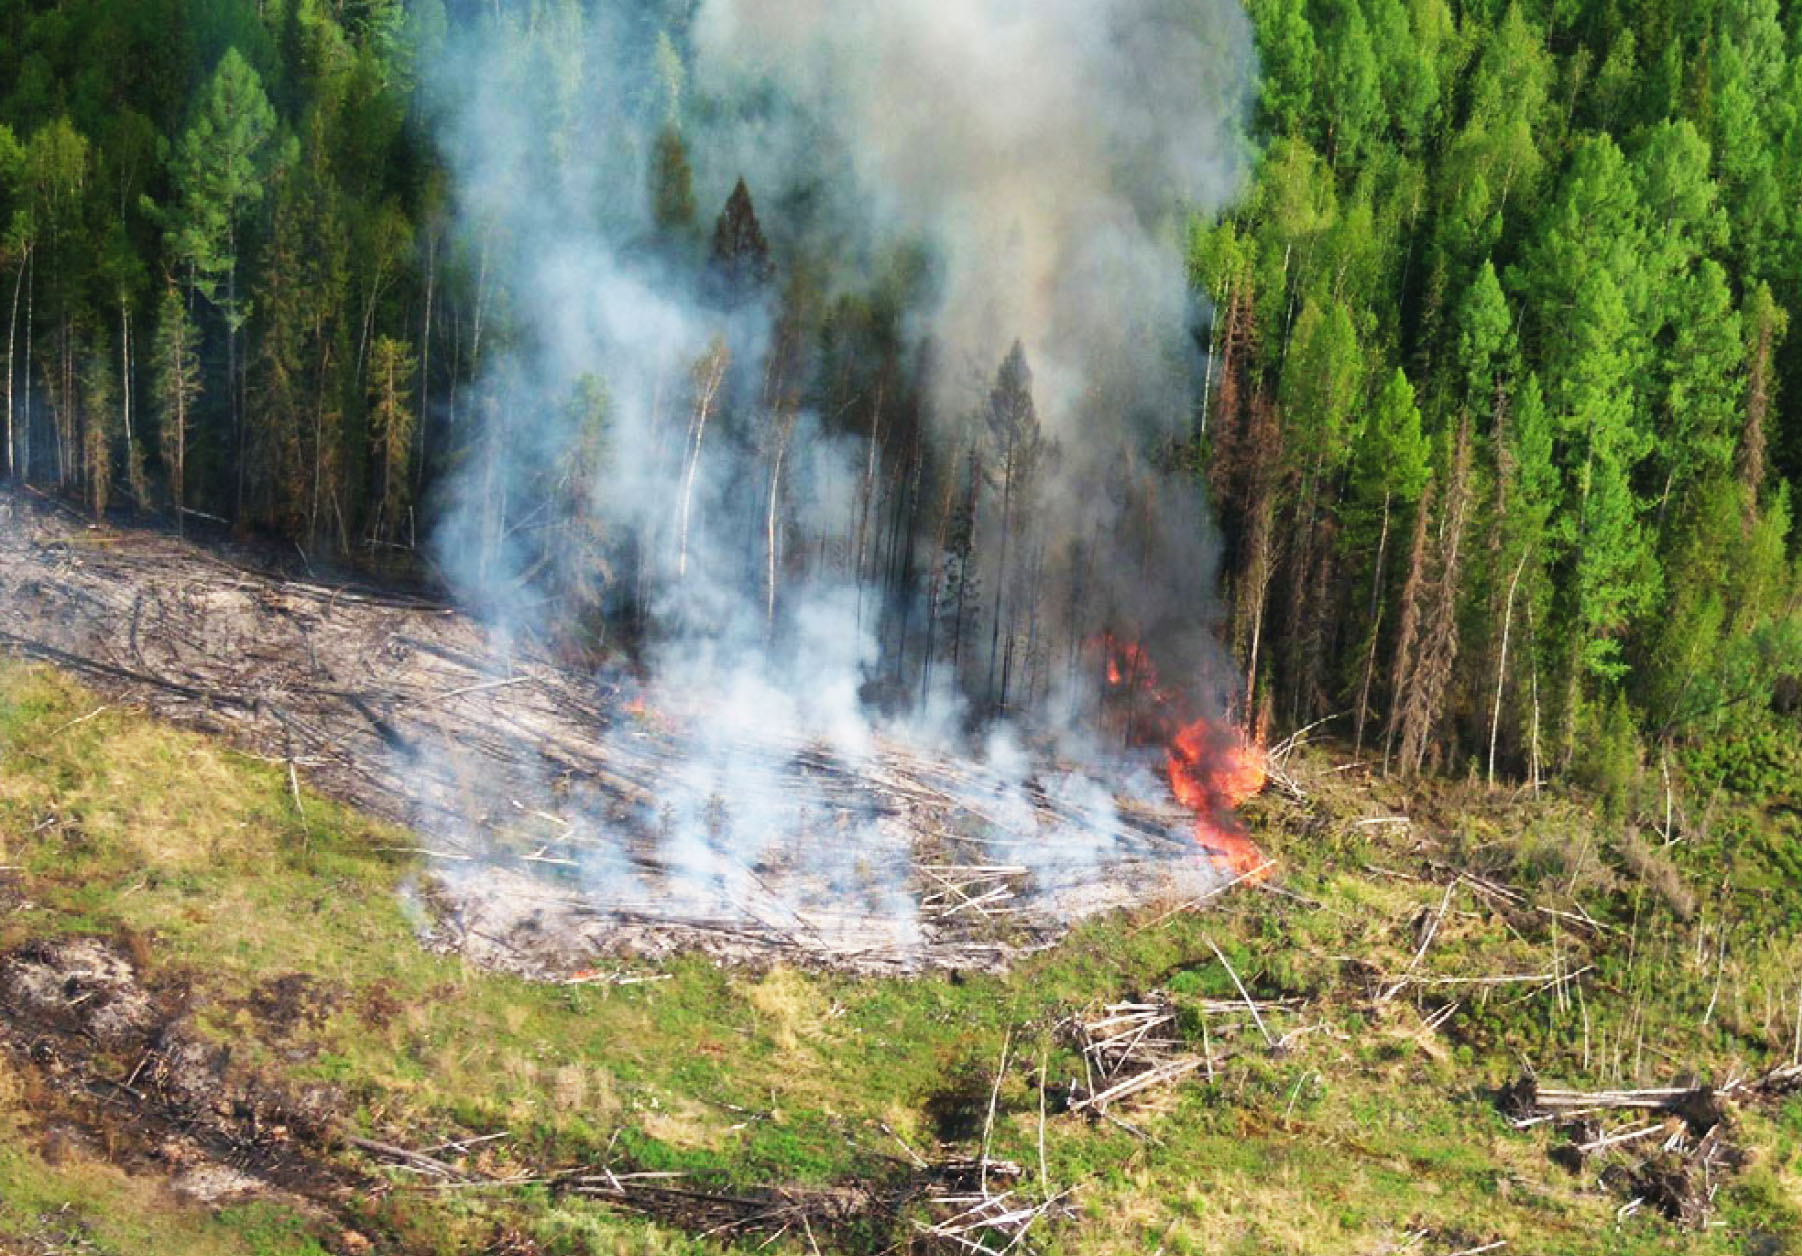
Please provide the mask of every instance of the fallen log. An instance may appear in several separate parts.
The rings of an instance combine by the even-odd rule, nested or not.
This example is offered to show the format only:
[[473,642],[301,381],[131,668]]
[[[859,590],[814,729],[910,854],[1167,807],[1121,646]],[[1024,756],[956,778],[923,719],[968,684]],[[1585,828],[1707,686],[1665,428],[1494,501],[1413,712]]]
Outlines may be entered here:
[[481,1179],[484,1175],[469,1172],[423,1152],[355,1135],[345,1134],[342,1140],[348,1145],[388,1160],[451,1180]]

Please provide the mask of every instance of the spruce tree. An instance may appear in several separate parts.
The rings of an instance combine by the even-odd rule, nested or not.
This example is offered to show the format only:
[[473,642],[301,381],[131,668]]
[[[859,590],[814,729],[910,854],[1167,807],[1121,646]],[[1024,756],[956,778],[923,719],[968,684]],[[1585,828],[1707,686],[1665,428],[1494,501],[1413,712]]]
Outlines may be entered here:
[[736,183],[715,225],[708,269],[712,287],[717,297],[728,306],[740,305],[763,294],[774,277],[775,269],[768,244],[760,224],[746,183],[742,177]]

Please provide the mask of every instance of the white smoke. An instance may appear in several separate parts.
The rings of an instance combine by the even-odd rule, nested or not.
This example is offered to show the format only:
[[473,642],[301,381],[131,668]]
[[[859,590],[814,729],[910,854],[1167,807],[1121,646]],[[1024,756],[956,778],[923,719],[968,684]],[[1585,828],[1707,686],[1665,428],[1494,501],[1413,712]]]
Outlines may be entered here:
[[[820,745],[851,775],[870,767],[886,745],[964,746],[966,702],[946,679],[917,689],[910,710],[877,720],[863,696],[885,660],[874,596],[839,553],[855,533],[872,446],[808,411],[794,415],[777,476],[769,416],[753,413],[772,333],[770,308],[723,310],[706,296],[696,261],[653,246],[647,191],[651,139],[673,120],[688,138],[704,222],[742,174],[754,194],[780,269],[809,254],[828,294],[858,290],[897,248],[920,248],[930,260],[930,292],[909,313],[912,339],[938,352],[929,405],[942,467],[1010,343],[1025,343],[1042,423],[1061,451],[1039,502],[1056,544],[1112,535],[1123,506],[1110,481],[1124,464],[1151,482],[1145,451],[1187,429],[1197,373],[1180,241],[1185,213],[1214,211],[1237,191],[1246,167],[1241,132],[1254,78],[1249,23],[1234,0],[698,0],[690,18],[659,31],[636,0],[554,1],[498,8],[452,39],[433,83],[480,335],[476,382],[452,402],[462,449],[434,550],[452,585],[509,637],[541,631],[548,530],[564,506],[546,490],[578,444],[568,399],[583,376],[599,376],[608,396],[606,451],[577,490],[584,510],[603,522],[617,567],[601,582],[646,615],[646,699],[681,724],[687,752],[661,783],[659,892],[691,913],[806,912],[813,894],[908,925],[906,833],[890,819],[854,814],[790,761],[797,748]],[[1022,859],[1040,879],[1065,885],[1104,869],[1116,853],[1115,764],[1082,731],[1048,722],[1033,731],[1073,764],[1038,779],[1026,731],[1002,724],[966,753],[987,763],[985,803],[1006,828],[1032,830],[1045,797],[1067,820]],[[1155,588],[1120,562],[1089,562],[1097,601],[1208,634],[1213,566],[1193,484],[1160,484],[1166,532]],[[549,782],[513,783],[604,835],[607,806]],[[717,351],[731,355],[710,427],[697,432],[696,380]],[[594,877],[647,892],[621,859],[591,861]],[[812,552],[770,554],[777,533]]]

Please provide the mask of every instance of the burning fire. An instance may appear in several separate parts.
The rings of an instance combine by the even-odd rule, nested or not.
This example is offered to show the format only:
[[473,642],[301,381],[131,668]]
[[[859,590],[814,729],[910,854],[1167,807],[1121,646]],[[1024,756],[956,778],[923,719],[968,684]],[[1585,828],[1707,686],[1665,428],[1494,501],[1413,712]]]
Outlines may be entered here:
[[1237,877],[1256,879],[1268,872],[1268,860],[1238,827],[1231,812],[1262,790],[1266,780],[1264,749],[1230,727],[1221,730],[1203,720],[1185,725],[1176,732],[1166,752],[1167,771],[1173,794],[1181,804],[1196,814],[1196,839],[1217,863]]
[[1105,637],[1107,679],[1112,690],[1122,694],[1127,705],[1127,738],[1131,744],[1163,744],[1167,775],[1174,798],[1195,816],[1196,841],[1218,866],[1239,878],[1258,879],[1268,872],[1269,862],[1241,830],[1232,812],[1263,789],[1266,779],[1264,748],[1237,727],[1204,719],[1186,720],[1181,700],[1159,685],[1155,668],[1142,646]]

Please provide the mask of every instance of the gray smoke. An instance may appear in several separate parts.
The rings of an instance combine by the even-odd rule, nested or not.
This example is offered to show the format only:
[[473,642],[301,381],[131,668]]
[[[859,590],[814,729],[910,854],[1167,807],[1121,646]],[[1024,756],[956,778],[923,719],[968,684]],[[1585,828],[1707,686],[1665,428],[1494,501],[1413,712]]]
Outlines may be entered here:
[[[1173,624],[1194,667],[1208,651],[1214,565],[1196,489],[1157,465],[1156,450],[1188,429],[1198,373],[1180,243],[1186,214],[1215,210],[1238,190],[1246,164],[1241,131],[1254,79],[1249,24],[1235,0],[701,0],[659,26],[636,0],[548,0],[486,14],[448,42],[432,81],[457,212],[459,264],[478,298],[468,320],[477,381],[447,402],[460,449],[433,551],[454,588],[508,640],[544,638],[560,590],[585,581],[644,624],[644,698],[681,728],[688,751],[663,784],[657,894],[723,916],[773,896],[780,911],[806,911],[807,895],[771,886],[757,868],[803,866],[817,894],[908,926],[905,836],[891,819],[854,814],[792,766],[794,749],[814,745],[851,773],[880,769],[887,746],[959,747],[986,766],[979,801],[1008,830],[1030,829],[1048,797],[1066,820],[1018,856],[1044,885],[1078,885],[1117,856],[1115,801],[1127,774],[1081,722],[992,726],[971,745],[968,701],[947,671],[879,720],[864,696],[883,662],[880,612],[857,553],[874,443],[811,411],[762,414],[759,387],[775,335],[772,302],[727,310],[704,291],[698,258],[654,245],[647,190],[653,137],[672,123],[687,137],[704,222],[743,175],[783,267],[813,258],[825,296],[858,291],[903,250],[928,258],[929,281],[909,312],[908,337],[932,350],[928,456],[948,478],[1008,345],[1024,342],[1043,430],[1057,451],[1032,502],[1048,585],[1076,596],[1074,549],[1086,544],[1087,597],[1142,625]],[[551,802],[605,846],[606,809],[541,780],[506,787]],[[1159,516],[1133,556],[1094,553],[1150,501]],[[615,895],[653,893],[617,857],[590,865]],[[1082,678],[1060,675],[1042,709],[1084,710]],[[1049,744],[1064,766],[1037,773]]]
[[[863,4],[828,0],[705,0],[693,21],[697,85],[732,100],[771,90],[790,107],[720,137],[729,147],[706,153],[725,172],[743,172],[760,187],[777,187],[819,164],[822,140],[854,173],[856,198],[850,209],[876,238],[922,237],[938,262],[943,285],[926,327],[985,379],[1016,337],[1024,341],[1035,370],[1041,407],[1056,436],[1111,452],[1117,432],[1095,441],[1078,426],[1104,397],[1172,428],[1184,419],[1192,389],[1180,341],[1188,301],[1177,236],[1184,212],[1216,210],[1239,188],[1245,155],[1242,124],[1251,86],[1250,24],[1235,0],[896,0]],[[971,405],[969,375],[952,371],[940,403],[947,416]]]

